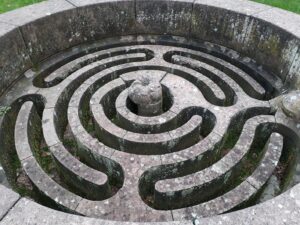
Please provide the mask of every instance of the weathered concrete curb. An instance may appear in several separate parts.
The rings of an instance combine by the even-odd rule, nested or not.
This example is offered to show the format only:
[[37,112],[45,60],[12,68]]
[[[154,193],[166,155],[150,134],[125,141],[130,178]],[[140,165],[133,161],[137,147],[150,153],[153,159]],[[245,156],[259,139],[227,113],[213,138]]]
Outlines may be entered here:
[[20,196],[16,193],[12,191],[1,185],[0,186],[0,192],[1,196],[0,207],[0,221],[7,213],[16,203],[20,198]]
[[[277,197],[264,203],[246,209],[223,215],[202,219],[195,219],[194,224],[203,225],[208,224],[212,225],[223,224],[238,225],[243,224],[248,225],[258,224],[260,225],[265,224],[280,225],[284,224],[295,225],[299,224],[300,208],[300,185],[297,185],[292,189]],[[53,210],[40,205],[22,197],[11,209],[7,206],[11,206],[19,199],[12,195],[8,189],[4,190],[1,186],[1,196],[7,195],[11,197],[10,204],[5,204],[5,212],[1,205],[1,211],[8,213],[0,223],[8,225],[21,224],[27,225],[36,224],[52,225],[53,224],[85,224],[114,225],[118,224],[127,225],[152,225],[193,225],[192,221],[171,222],[157,223],[145,223],[123,222],[105,221],[98,219],[88,218],[65,213]]]
[[[0,94],[4,93],[24,72],[41,61],[61,51],[85,42],[90,42],[104,38],[123,35],[158,34],[163,34],[188,37],[223,45],[256,60],[260,64],[279,75],[286,84],[286,88],[290,89],[299,88],[300,79],[300,16],[275,8],[243,0],[155,0],[151,1],[141,0],[89,0],[85,1],[75,0],[54,0],[44,2],[0,15],[0,66],[1,70],[0,79]],[[185,225],[204,224],[300,224],[300,184],[290,190],[275,198],[262,204],[239,211],[219,216],[191,221],[179,222],[153,223],[158,225],[163,224]],[[105,224],[109,225],[118,224],[139,224],[148,225],[152,223],[115,222],[77,216],[53,210],[40,205],[24,198],[0,185],[0,224]]]

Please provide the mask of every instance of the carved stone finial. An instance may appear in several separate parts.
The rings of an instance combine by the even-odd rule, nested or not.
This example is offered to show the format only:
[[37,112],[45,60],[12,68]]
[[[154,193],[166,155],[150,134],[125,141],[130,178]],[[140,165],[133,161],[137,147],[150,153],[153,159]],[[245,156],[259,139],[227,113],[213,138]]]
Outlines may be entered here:
[[293,91],[289,93],[282,98],[282,109],[286,115],[292,118],[297,121],[300,121],[300,92],[298,89],[297,91]]
[[163,98],[162,93],[162,87],[160,83],[159,82],[152,79],[148,76],[142,76],[137,79],[137,80],[133,82],[129,89],[129,97],[138,107],[138,114],[141,116],[154,116],[158,115],[162,113],[162,102]]

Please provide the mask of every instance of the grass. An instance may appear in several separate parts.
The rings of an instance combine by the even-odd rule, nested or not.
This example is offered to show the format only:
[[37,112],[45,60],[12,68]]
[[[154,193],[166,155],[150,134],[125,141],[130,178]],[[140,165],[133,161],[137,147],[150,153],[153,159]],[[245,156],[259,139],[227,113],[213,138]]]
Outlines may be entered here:
[[0,106],[0,117],[4,116],[10,109],[10,107],[4,106]]
[[280,8],[294,12],[300,14],[300,0],[255,0],[253,1],[269,5]]
[[44,0],[0,0],[0,13],[2,13],[8,11],[24,6],[31,4],[32,4],[43,1]]
[[[253,0],[253,1],[269,5],[277,7],[294,12],[300,14],[300,0]],[[43,1],[44,0],[0,0],[0,13],[2,13],[11,10],[27,5]]]

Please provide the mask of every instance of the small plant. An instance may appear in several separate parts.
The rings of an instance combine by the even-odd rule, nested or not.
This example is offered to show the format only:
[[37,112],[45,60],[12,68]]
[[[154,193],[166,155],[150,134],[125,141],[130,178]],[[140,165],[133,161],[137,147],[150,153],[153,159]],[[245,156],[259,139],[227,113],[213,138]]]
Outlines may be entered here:
[[64,139],[63,143],[66,147],[71,148],[75,148],[77,145],[76,141],[69,139]]
[[0,106],[0,117],[4,116],[11,108],[12,107],[4,106]]

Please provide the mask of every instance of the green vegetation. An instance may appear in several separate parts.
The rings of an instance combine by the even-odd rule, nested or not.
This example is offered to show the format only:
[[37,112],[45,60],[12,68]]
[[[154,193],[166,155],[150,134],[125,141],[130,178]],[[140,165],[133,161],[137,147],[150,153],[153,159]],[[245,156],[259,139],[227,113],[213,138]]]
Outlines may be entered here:
[[10,109],[10,107],[4,106],[0,106],[0,117],[4,116]]
[[[261,3],[266,4],[284,9],[294,12],[299,13],[300,15],[300,0],[252,0]],[[43,1],[44,0],[1,0],[0,3],[0,13],[1,13],[18,8],[24,6],[35,3]]]
[[294,12],[300,14],[300,0],[255,0],[253,1],[269,5],[280,8]]
[[77,143],[76,141],[72,139],[64,138],[63,143],[63,144],[72,155],[79,158],[77,151]]
[[32,4],[43,1],[44,0],[1,0],[0,3],[0,13],[2,13],[8,11],[24,6],[31,4]]
[[64,146],[68,148],[76,148],[77,144],[76,141],[75,141],[71,139],[64,139],[63,142]]
[[34,153],[35,157],[42,168],[49,174],[51,174],[51,172],[55,166],[54,167],[54,162],[51,156],[51,154],[48,147],[41,147],[40,145],[40,147],[36,149]]

